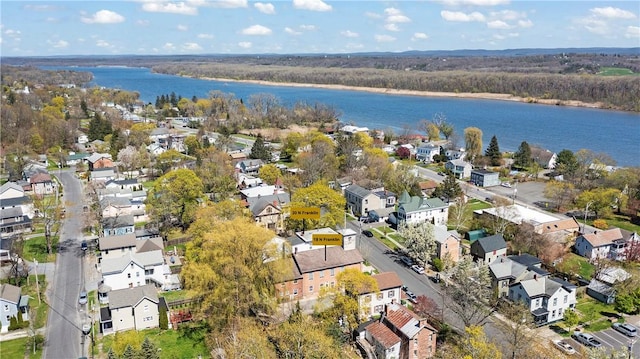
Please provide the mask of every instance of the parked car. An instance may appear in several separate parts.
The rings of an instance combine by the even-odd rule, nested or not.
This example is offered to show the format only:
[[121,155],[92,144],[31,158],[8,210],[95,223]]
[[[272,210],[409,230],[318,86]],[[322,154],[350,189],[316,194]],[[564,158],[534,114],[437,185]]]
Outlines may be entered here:
[[88,249],[88,245],[86,241],[84,239],[81,243],[81,249],[82,251],[86,251]]
[[579,332],[574,332],[574,334],[572,334],[572,338],[576,340],[579,343],[584,345],[588,347],[591,347],[598,348],[602,346],[601,342],[599,341],[593,336],[591,334]]
[[576,353],[576,351],[571,345],[564,341],[560,340],[559,340],[552,341],[556,347],[566,354],[572,355]]
[[372,232],[369,230],[364,230],[362,233],[367,237],[372,237],[374,236]]
[[512,187],[510,183],[508,182],[505,182],[501,183],[501,186],[508,188],[511,188]]
[[424,274],[425,272],[424,268],[418,265],[412,265],[411,268],[413,270],[417,273],[420,274]]
[[401,261],[406,265],[410,267],[413,265],[414,265],[414,263],[412,259],[406,256],[402,256],[404,257],[401,257]]
[[417,299],[417,297],[414,293],[409,290],[405,291],[405,292],[407,296],[409,301],[413,303],[416,303]]
[[633,337],[637,336],[637,332],[638,332],[637,328],[630,324],[624,323],[613,323],[612,328],[627,336],[632,337]]
[[87,292],[83,290],[83,291],[80,292],[78,303],[81,305],[83,305],[87,304],[88,300],[88,296]]

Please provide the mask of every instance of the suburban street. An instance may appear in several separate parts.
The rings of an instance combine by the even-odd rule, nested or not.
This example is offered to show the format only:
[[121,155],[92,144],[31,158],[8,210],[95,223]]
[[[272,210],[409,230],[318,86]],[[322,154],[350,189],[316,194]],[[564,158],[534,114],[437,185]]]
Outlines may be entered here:
[[64,170],[53,173],[58,177],[64,188],[64,195],[62,199],[66,205],[66,217],[60,231],[60,238],[56,263],[55,277],[46,293],[50,307],[43,353],[43,358],[78,358],[86,355],[82,345],[82,324],[85,319],[85,308],[80,308],[78,301],[79,294],[83,286],[83,270],[82,265],[83,253],[80,247],[83,223],[83,198],[82,183],[75,176],[73,170]]

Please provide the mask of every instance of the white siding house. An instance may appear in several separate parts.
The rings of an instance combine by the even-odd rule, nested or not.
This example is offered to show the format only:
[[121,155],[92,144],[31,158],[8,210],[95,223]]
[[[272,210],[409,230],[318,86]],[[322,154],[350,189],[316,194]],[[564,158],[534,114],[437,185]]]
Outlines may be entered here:
[[509,288],[509,299],[513,301],[522,301],[528,306],[536,324],[543,325],[558,321],[563,319],[565,311],[574,308],[576,304],[576,286],[560,279],[546,276],[541,277],[535,276],[531,279],[525,280],[512,284]]
[[129,254],[118,258],[111,258],[103,259],[101,265],[103,283],[114,290],[137,287],[152,283],[159,287],[164,285],[166,276],[170,274],[170,269],[165,265],[163,256],[160,250],[134,254],[129,251]]

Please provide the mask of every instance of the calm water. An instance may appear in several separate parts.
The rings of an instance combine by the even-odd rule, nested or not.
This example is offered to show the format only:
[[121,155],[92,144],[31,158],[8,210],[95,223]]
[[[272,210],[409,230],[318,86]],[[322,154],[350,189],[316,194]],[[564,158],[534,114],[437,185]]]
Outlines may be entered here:
[[376,129],[393,129],[395,133],[401,133],[406,126],[415,129],[419,120],[432,118],[438,112],[444,113],[448,121],[453,124],[459,137],[459,143],[463,146],[462,131],[467,127],[479,127],[483,132],[483,144],[486,149],[491,136],[496,135],[502,151],[515,151],[522,141],[558,152],[563,149],[575,151],[584,148],[611,156],[621,166],[640,166],[640,114],[580,108],[529,104],[503,101],[375,94],[366,92],[262,85],[243,83],[200,80],[152,73],[145,68],[103,67],[63,67],[69,70],[88,71],[94,73],[94,85],[137,91],[142,101],[154,103],[157,96],[173,92],[184,97],[206,97],[210,91],[218,90],[246,100],[254,93],[271,93],[280,99],[281,103],[288,106],[302,100],[311,104],[318,102],[333,106],[342,113],[340,121]]

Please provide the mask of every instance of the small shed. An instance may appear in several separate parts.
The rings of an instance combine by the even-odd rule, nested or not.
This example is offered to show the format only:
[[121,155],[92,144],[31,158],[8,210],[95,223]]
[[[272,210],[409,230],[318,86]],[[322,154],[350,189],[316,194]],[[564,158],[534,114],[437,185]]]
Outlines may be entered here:
[[593,298],[599,301],[607,304],[611,304],[615,302],[615,297],[616,293],[615,289],[611,286],[607,284],[596,279],[592,279],[587,288],[586,293]]
[[465,239],[469,240],[471,244],[472,243],[481,238],[487,237],[486,236],[486,230],[484,229],[480,229],[478,230],[468,231],[465,235]]

